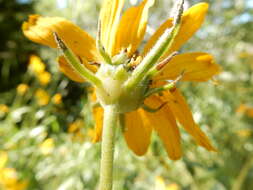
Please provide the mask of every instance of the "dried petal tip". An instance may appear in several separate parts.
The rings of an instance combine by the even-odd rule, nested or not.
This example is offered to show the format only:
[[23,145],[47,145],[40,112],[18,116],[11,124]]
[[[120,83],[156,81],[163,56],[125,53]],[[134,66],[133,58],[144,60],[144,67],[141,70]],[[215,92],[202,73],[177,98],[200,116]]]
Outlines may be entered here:
[[172,58],[178,54],[178,52],[174,52],[171,54],[156,66],[156,68],[158,71],[165,67],[167,64],[168,63],[169,63]]
[[177,6],[176,9],[176,11],[174,17],[174,22],[173,20],[174,24],[174,25],[179,24],[181,20],[181,15],[183,14],[183,10],[184,0],[179,0],[179,1],[176,6]]
[[22,25],[22,29],[23,31],[28,30],[29,30],[30,27],[36,25],[36,23],[38,19],[38,18],[41,16],[36,14],[34,15],[30,15],[28,21],[29,22],[24,22]]

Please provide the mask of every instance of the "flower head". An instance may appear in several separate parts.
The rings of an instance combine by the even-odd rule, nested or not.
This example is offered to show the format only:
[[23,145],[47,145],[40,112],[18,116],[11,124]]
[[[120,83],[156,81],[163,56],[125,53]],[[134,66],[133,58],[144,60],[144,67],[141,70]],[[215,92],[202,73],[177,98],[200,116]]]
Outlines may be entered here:
[[44,72],[45,68],[45,65],[39,57],[35,55],[31,55],[29,60],[29,64],[28,67],[30,71],[36,74],[38,74]]
[[50,97],[48,93],[44,90],[43,89],[39,89],[35,92],[35,96],[39,105],[42,106],[44,106],[48,104],[49,103]]
[[0,114],[4,114],[9,112],[9,107],[8,106],[4,104],[0,104]]
[[51,80],[51,74],[49,72],[45,71],[42,72],[37,75],[39,81],[41,85],[46,86]]
[[29,88],[30,87],[26,84],[22,83],[18,85],[16,89],[18,94],[20,95],[24,95],[27,91]]
[[55,104],[61,104],[62,102],[62,95],[60,93],[56,93],[52,98],[52,102]]
[[176,54],[183,44],[199,29],[203,22],[208,8],[208,3],[200,3],[190,8],[182,14],[182,2],[176,16],[165,21],[149,39],[141,53],[137,51],[144,37],[147,25],[149,8],[154,4],[154,0],[144,0],[137,6],[128,9],[121,15],[125,0],[104,0],[100,14],[97,40],[79,27],[63,18],[57,17],[44,17],[37,15],[30,16],[28,22],[23,23],[23,31],[26,37],[35,42],[56,48],[58,44],[64,55],[58,58],[60,70],[71,79],[77,82],[82,82],[86,79],[94,85],[97,99],[101,107],[94,107],[94,115],[96,123],[96,130],[94,141],[99,141],[101,137],[103,121],[103,108],[108,105],[116,105],[121,117],[124,137],[130,149],[139,156],[145,154],[148,148],[152,131],[156,131],[162,140],[170,158],[177,161],[182,155],[178,122],[193,137],[198,144],[208,150],[215,151],[208,138],[194,121],[189,107],[180,91],[175,85],[178,80],[182,81],[203,82],[208,80],[220,72],[220,67],[216,64],[212,55],[202,52]]
[[39,147],[42,154],[47,155],[51,153],[52,153],[53,150],[55,145],[54,142],[55,141],[51,138],[47,138],[47,139],[43,141],[40,145],[40,147]]
[[18,180],[18,174],[15,168],[8,168],[4,166],[6,165],[8,160],[8,156],[7,152],[1,151],[0,152],[0,189],[17,190],[22,190],[26,189],[27,185],[28,185],[27,181],[24,181]]
[[157,176],[155,182],[155,190],[180,190],[180,188],[176,183],[172,183],[168,185],[166,185],[164,178],[160,177],[162,176]]

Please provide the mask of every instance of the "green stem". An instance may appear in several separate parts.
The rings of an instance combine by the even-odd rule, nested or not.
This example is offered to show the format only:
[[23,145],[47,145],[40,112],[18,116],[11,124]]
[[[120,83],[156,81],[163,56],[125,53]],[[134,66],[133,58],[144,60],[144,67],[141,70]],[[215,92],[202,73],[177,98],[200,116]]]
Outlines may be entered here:
[[181,22],[181,17],[183,12],[183,8],[184,0],[179,0],[178,6],[176,14],[174,18],[174,25],[171,30],[170,28],[166,29],[160,38],[156,43],[152,49],[150,51],[144,58],[142,61],[133,72],[131,78],[127,81],[125,85],[127,90],[131,90],[144,79],[148,72],[157,62],[166,52],[172,45],[174,41],[174,40],[178,33],[180,28]]
[[113,167],[114,147],[114,138],[115,130],[117,125],[119,114],[118,114],[115,106],[113,105],[109,105],[104,108],[104,115],[102,141],[101,165],[100,168],[100,179],[99,190],[112,190],[113,182]]
[[171,33],[169,29],[167,29],[155,45],[151,50],[134,71],[132,74],[132,77],[128,80],[126,84],[126,88],[130,90],[143,80],[143,78],[147,75],[148,71],[152,68],[163,55],[172,44],[175,37],[179,29],[180,25],[178,24]]
[[251,159],[250,155],[248,159],[246,162],[245,162],[240,171],[238,176],[234,182],[234,183],[231,189],[234,190],[238,190],[242,189],[242,187],[246,177],[247,177],[248,173],[251,168],[253,164],[253,159]]

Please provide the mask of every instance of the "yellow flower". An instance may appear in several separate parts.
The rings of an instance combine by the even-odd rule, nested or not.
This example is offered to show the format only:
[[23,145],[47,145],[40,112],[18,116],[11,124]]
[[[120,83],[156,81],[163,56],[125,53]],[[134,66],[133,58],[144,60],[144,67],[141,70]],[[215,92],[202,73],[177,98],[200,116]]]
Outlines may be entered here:
[[9,111],[9,107],[8,106],[4,104],[0,104],[0,113],[5,114],[3,113],[8,113]]
[[242,113],[248,116],[249,117],[253,118],[253,107],[252,106],[244,105],[246,104],[242,104],[237,108],[236,112],[238,113]]
[[55,146],[54,144],[54,140],[51,138],[47,138],[47,139],[43,141],[43,142],[40,146],[40,150],[42,154],[47,155],[53,152],[54,146]]
[[[138,155],[144,155],[148,148],[152,131],[155,130],[162,140],[170,158],[176,160],[180,158],[182,154],[180,133],[176,119],[199,145],[211,151],[217,150],[211,144],[208,138],[194,121],[189,107],[180,91],[176,88],[170,91],[165,91],[161,94],[153,95],[145,99],[144,103],[149,106],[155,108],[165,105],[153,114],[141,108],[136,109],[129,112],[124,112],[124,136],[128,146],[132,151]],[[151,37],[144,47],[144,51],[138,56],[136,52],[143,39],[146,29],[149,9],[153,4],[155,0],[144,0],[137,6],[129,8],[122,15],[121,13],[124,4],[124,0],[104,0],[101,12],[100,11],[101,42],[110,57],[115,58],[122,50],[126,50],[128,59],[132,65],[130,69],[134,70],[136,65],[141,62],[168,28],[174,27],[172,17],[165,21]],[[66,19],[58,17],[43,17],[39,15],[31,15],[28,22],[25,22],[22,27],[24,33],[26,37],[35,42],[55,48],[58,47],[53,36],[52,31],[56,32],[60,37],[90,71],[97,72],[96,64],[88,64],[88,62],[104,64],[96,47],[96,40],[86,32]],[[216,64],[212,55],[202,52],[195,52],[193,53],[185,53],[175,56],[152,81],[152,86],[160,86],[167,80],[174,80],[184,71],[181,81],[203,82],[208,80],[221,71],[220,67]],[[203,22],[208,9],[208,3],[198,3],[183,13],[180,28],[174,40],[171,45],[163,55],[159,61],[163,61],[169,55],[173,52],[178,51],[187,40],[199,29]],[[71,79],[78,82],[84,82],[83,78],[77,74],[62,55],[58,59],[60,70]],[[96,123],[96,130],[94,141],[100,141],[102,130],[103,108],[97,106],[94,110],[94,116]],[[125,104],[130,104],[133,102],[125,102]],[[119,93],[116,88],[115,94]]]
[[75,121],[74,122],[69,124],[68,131],[70,133],[74,133],[80,130],[80,127],[81,129],[84,125],[84,122],[81,120],[79,119]]
[[38,56],[34,55],[31,55],[29,60],[29,64],[28,67],[30,71],[36,74],[40,74],[40,73],[44,72],[45,68],[45,65]]
[[76,141],[82,142],[85,138],[86,137],[81,130],[81,128],[85,127],[84,126],[84,122],[80,119],[78,119],[72,123],[69,124],[68,128],[68,132],[72,134],[73,134],[72,138],[75,142]]
[[35,77],[37,77],[41,85],[46,86],[51,80],[51,74],[49,72],[45,71],[44,71],[40,73]]
[[49,103],[49,99],[50,99],[49,95],[46,91],[42,89],[38,89],[35,93],[35,96],[39,105],[42,106],[47,105]]
[[246,138],[251,136],[253,133],[253,131],[250,129],[243,129],[236,131],[236,132],[238,136]]
[[1,187],[5,190],[23,190],[27,188],[28,182],[26,181],[22,181],[18,180],[18,176],[17,171],[13,168],[2,168],[0,172],[0,187]]
[[172,183],[168,185],[167,186],[163,178],[159,176],[157,178],[156,176],[155,185],[155,190],[180,190],[180,188],[176,183]]
[[3,169],[6,164],[8,160],[8,156],[7,152],[3,151],[1,151],[0,154],[0,169],[1,171],[2,167]]
[[27,91],[29,88],[30,87],[26,84],[22,83],[18,85],[17,88],[17,93],[20,95],[24,95]]
[[6,168],[5,166],[8,160],[8,156],[7,152],[3,151],[1,151],[0,154],[0,188],[6,190],[22,190],[26,189],[27,185],[28,185],[27,181],[20,181],[18,180],[18,176],[16,170],[13,168]]
[[62,102],[62,95],[59,93],[55,94],[52,98],[52,102],[55,104],[61,104]]
[[5,184],[6,186],[10,186],[9,185],[17,183],[17,173],[15,169],[13,168],[5,168],[1,169],[0,183],[3,184]]

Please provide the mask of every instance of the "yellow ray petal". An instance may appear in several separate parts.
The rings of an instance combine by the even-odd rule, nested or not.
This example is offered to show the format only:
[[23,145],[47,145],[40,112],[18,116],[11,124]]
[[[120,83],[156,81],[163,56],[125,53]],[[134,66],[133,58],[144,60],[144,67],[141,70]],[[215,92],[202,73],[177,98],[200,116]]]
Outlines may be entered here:
[[121,49],[123,49],[128,48],[128,52],[131,56],[137,49],[145,34],[148,17],[148,12],[150,7],[154,4],[154,0],[145,0],[138,6],[129,8],[123,15],[117,30],[115,43],[113,46],[114,52],[113,50],[113,55],[117,54]]
[[194,122],[192,114],[188,105],[184,98],[178,89],[176,89],[172,91],[174,92],[164,92],[162,97],[164,101],[168,101],[168,104],[171,109],[173,113],[176,117],[177,119],[182,125],[187,132],[192,135],[192,136],[199,145],[211,151],[216,151],[216,150],[212,145],[208,138],[195,122]]
[[100,141],[102,137],[103,121],[104,112],[102,107],[96,107],[94,108],[93,109],[93,116],[95,123],[95,133],[93,139],[94,144],[95,142],[99,142]]
[[155,80],[161,80],[165,79],[165,80],[178,78],[177,77],[183,72],[184,72],[183,78],[180,80],[187,81],[198,81],[198,82],[210,80],[209,79],[220,72],[221,70],[220,65],[216,64],[214,59],[212,55],[205,53],[197,52],[195,53],[187,53],[178,55],[173,58],[165,67],[160,74],[156,77],[155,76]]
[[57,32],[58,34],[77,56],[83,57],[89,61],[100,61],[99,55],[96,49],[95,41],[90,35],[80,28],[71,22],[63,18],[59,17],[43,17],[39,15],[30,15],[28,21],[23,23],[22,28],[25,36],[34,42],[49,46],[53,48],[57,47],[53,36],[53,32]]
[[[158,111],[154,113],[151,113],[145,112],[145,114],[147,118],[150,122],[152,127],[155,129],[162,140],[167,152],[169,156],[172,160],[179,160],[182,154],[181,148],[180,135],[179,130],[174,117],[168,105],[166,105]],[[160,106],[160,105],[164,103],[159,97],[155,96],[151,96],[145,100],[145,103],[151,107],[155,108]]]
[[147,150],[150,143],[150,138],[152,130],[147,121],[143,110],[139,109],[139,110],[128,113],[125,114],[124,136],[128,146],[134,153],[140,156],[145,154]]
[[101,39],[102,43],[106,50],[111,56],[113,52],[113,45],[117,28],[119,22],[121,11],[123,7],[124,3],[125,0],[104,0],[102,8],[100,12],[101,32]]
[[[187,11],[183,13],[181,26],[177,36],[176,37],[170,49],[167,51],[165,56],[168,55],[173,52],[178,50],[186,41],[190,39],[193,34],[200,28],[205,18],[208,8],[208,4],[206,3],[198,3],[187,10]],[[144,55],[153,47],[155,43],[164,32],[166,29],[172,26],[172,19],[170,18],[163,24],[160,27],[154,34],[150,39],[144,48]]]
[[81,83],[85,81],[85,80],[76,73],[71,66],[66,60],[63,56],[59,56],[61,57],[58,57],[57,62],[58,62],[60,71],[64,73],[67,77],[76,82],[80,82]]

